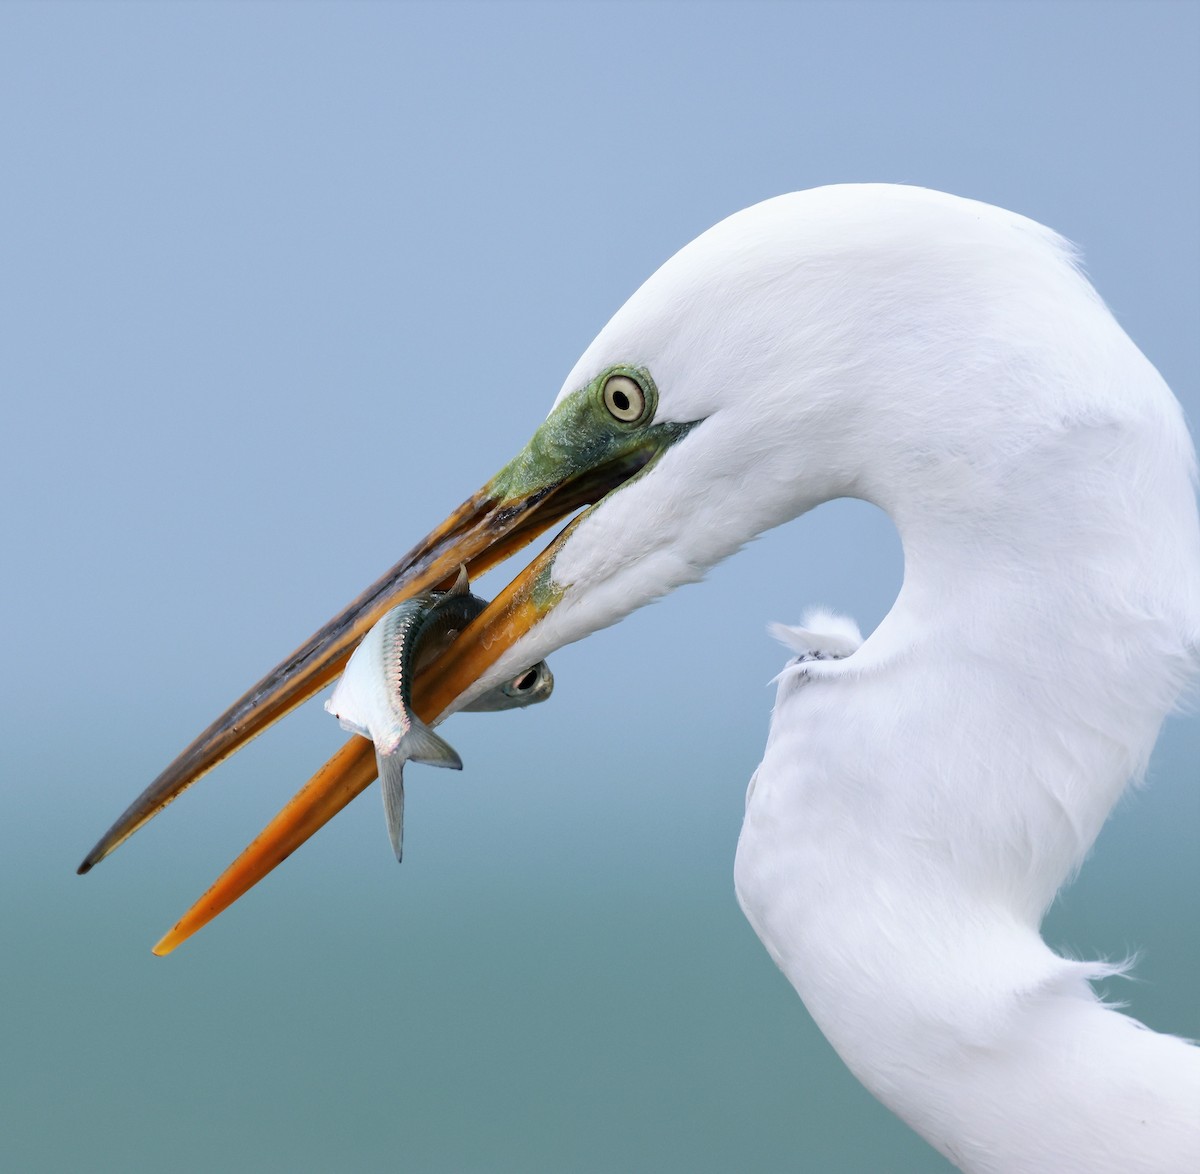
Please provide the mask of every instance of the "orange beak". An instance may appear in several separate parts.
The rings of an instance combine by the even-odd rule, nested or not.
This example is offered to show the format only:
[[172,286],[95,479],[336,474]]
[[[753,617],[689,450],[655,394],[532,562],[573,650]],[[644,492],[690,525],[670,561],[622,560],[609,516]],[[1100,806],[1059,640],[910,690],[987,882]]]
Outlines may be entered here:
[[[174,760],[122,814],[78,867],[85,874],[204,774],[336,678],[359,641],[382,615],[404,600],[434,588],[450,586],[463,565],[474,579],[580,508],[592,504],[647,464],[653,453],[636,453],[595,466],[514,500],[490,491],[497,479],[469,499],[386,574],[237,701]],[[164,955],[247,891],[370,784],[377,775],[372,745],[356,736],[330,759],[155,949]],[[437,719],[558,600],[549,578],[549,565],[576,524],[572,522],[464,631],[458,639],[414,681],[413,706],[425,721]]]
[[[117,820],[77,869],[85,874],[201,776],[337,677],[357,644],[386,612],[405,600],[435,588],[450,588],[462,566],[473,580],[576,511],[591,506],[647,468],[695,425],[670,421],[654,422],[658,393],[648,372],[639,368],[613,368],[561,400],[521,453],[423,540],[392,569],[231,706],[168,766]],[[578,517],[415,679],[412,700],[417,713],[429,723],[443,715],[557,603],[562,594],[550,575],[553,561],[579,521]],[[375,778],[375,759],[369,741],[355,737],[323,767],[155,949],[167,953],[267,874]],[[636,382],[643,397],[641,418],[632,421],[603,406],[606,381],[616,376],[625,387]]]

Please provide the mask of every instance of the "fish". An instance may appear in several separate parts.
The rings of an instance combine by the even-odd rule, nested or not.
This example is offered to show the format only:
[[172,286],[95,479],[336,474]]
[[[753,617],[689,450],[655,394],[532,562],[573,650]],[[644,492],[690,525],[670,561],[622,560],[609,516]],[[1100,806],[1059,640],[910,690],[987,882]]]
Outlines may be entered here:
[[[461,771],[463,762],[456,751],[416,715],[411,706],[412,681],[422,668],[443,652],[469,622],[487,607],[487,601],[470,593],[465,568],[460,568],[458,579],[449,591],[423,593],[393,608],[373,626],[355,650],[325,707],[345,729],[374,741],[388,832],[397,861],[402,861],[404,796],[403,769],[408,760]],[[542,661],[482,695],[463,709],[474,712],[510,710],[545,701],[553,690],[553,676],[546,662]]]

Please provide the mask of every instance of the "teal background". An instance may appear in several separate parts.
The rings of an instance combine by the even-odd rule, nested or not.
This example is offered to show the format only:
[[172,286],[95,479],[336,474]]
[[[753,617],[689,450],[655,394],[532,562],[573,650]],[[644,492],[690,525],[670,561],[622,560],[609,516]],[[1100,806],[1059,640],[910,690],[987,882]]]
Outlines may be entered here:
[[[0,8],[0,386],[5,699],[0,711],[0,1167],[25,1171],[937,1171],[949,1168],[850,1079],[739,914],[730,879],[745,785],[762,748],[781,651],[764,627],[822,601],[875,625],[897,591],[902,562],[891,524],[864,504],[835,503],[758,541],[707,580],[554,657],[556,697],[528,713],[456,717],[444,730],[466,761],[464,774],[411,770],[405,865],[393,863],[374,791],[170,960],[152,959],[148,948],[343,737],[314,703],[215,772],[86,879],[73,868],[118,812],[198,729],[511,457],[543,416],[576,356],[625,297],[676,248],[731,211],[783,191],[843,180],[895,180],[937,187],[1018,209],[1079,241],[1097,286],[1197,419],[1200,301],[1200,8],[1145,0],[1128,4],[3,4]],[[1197,1036],[1197,718],[1171,721],[1143,789],[1123,802],[1082,875],[1049,916],[1048,937],[1080,956],[1142,954],[1136,979],[1110,991],[1153,1027]]]

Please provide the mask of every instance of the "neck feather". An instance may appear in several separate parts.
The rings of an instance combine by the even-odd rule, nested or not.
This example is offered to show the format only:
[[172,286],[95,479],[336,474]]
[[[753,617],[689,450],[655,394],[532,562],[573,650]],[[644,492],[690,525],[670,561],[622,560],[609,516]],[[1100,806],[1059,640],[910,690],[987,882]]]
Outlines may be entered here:
[[1176,413],[1163,407],[1147,364],[1137,409],[1065,422],[999,458],[987,435],[886,481],[861,478],[867,496],[890,512],[903,539],[906,567],[902,594],[880,628],[848,659],[802,666],[782,679],[767,752],[751,787],[737,863],[738,895],[751,922],[835,1048],[866,1086],[962,1168],[976,1172],[1200,1170],[1200,1052],[1179,1040],[1155,1034],[1098,1002],[1087,983],[1112,969],[1058,958],[1042,943],[1037,926],[1058,889],[1081,863],[1122,789],[1143,769],[1163,719],[1195,668],[1200,622],[1200,547],[1186,441]]

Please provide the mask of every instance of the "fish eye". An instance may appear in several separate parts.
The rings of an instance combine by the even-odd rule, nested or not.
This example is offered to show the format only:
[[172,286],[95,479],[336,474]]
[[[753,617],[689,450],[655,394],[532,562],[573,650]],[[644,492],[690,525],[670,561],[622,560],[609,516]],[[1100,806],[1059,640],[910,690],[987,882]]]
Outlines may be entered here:
[[632,423],[640,419],[646,409],[646,396],[638,382],[629,376],[617,374],[609,377],[603,385],[602,398],[607,411],[617,420],[623,423]]
[[525,692],[532,688],[536,682],[537,678],[537,670],[532,668],[525,673],[513,682],[513,688],[518,692]]

